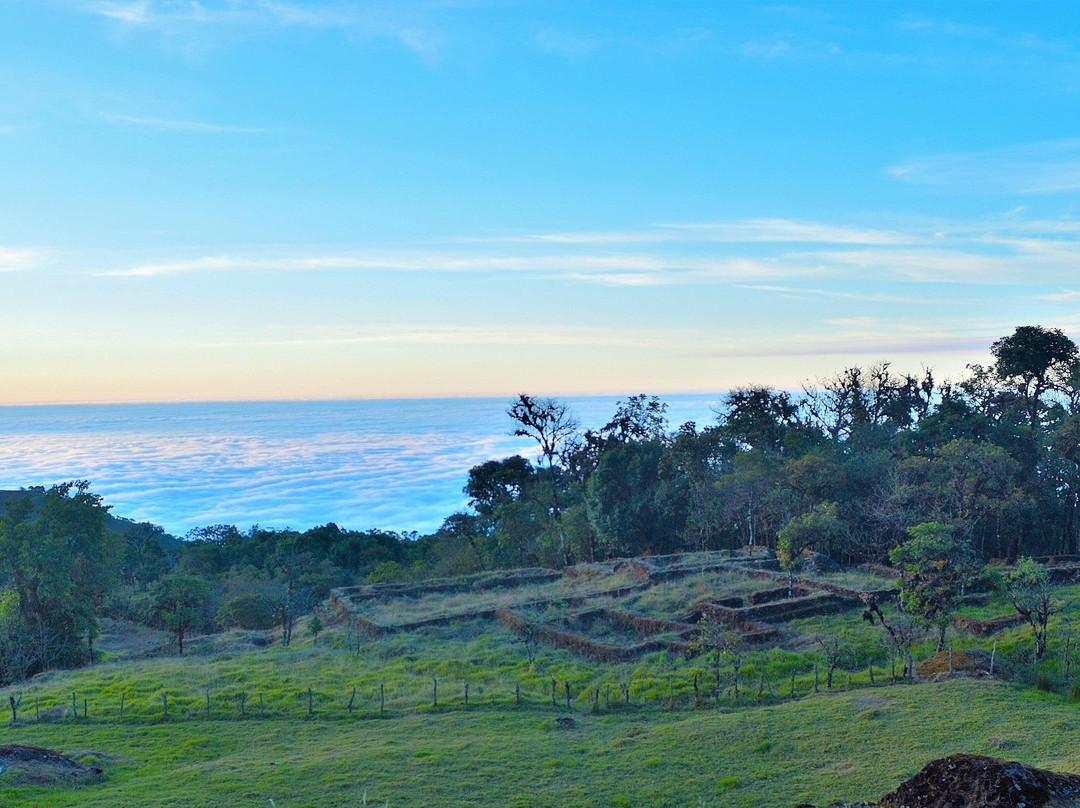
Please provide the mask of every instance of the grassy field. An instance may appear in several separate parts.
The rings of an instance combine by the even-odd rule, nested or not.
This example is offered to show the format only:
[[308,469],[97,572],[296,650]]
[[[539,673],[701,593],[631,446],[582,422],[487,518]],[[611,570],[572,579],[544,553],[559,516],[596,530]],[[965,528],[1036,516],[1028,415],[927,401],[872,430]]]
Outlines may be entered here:
[[279,807],[364,805],[399,806],[779,806],[881,796],[935,757],[959,751],[1000,755],[1059,770],[1080,771],[1080,709],[1061,698],[1004,684],[960,680],[937,684],[899,685],[818,695],[800,701],[731,712],[623,709],[597,715],[577,713],[573,729],[557,728],[553,712],[536,707],[458,710],[383,719],[229,719],[152,724],[71,723],[27,726],[4,732],[7,741],[43,745],[93,757],[107,769],[106,781],[75,790],[29,787],[0,790],[0,805],[109,806],[275,805]]
[[[1049,656],[1040,668],[1042,690],[1033,689],[1030,629],[1018,625],[981,639],[950,629],[950,645],[997,649],[1016,674],[1016,683],[965,680],[892,684],[881,629],[865,622],[859,609],[784,622],[775,645],[748,649],[742,661],[740,697],[734,696],[729,665],[724,664],[718,693],[709,656],[686,659],[665,651],[620,663],[595,663],[543,645],[531,663],[519,638],[492,620],[474,619],[358,642],[346,623],[309,637],[302,624],[291,647],[254,648],[242,632],[193,641],[186,657],[133,658],[154,639],[134,637],[109,660],[82,670],[48,673],[0,695],[22,697],[18,724],[3,726],[3,742],[42,745],[93,759],[106,770],[104,782],[75,789],[40,786],[8,787],[0,776],[0,806],[154,806],[177,805],[343,806],[366,805],[671,806],[779,806],[879,797],[935,757],[957,752],[986,753],[1067,771],[1080,771],[1080,707],[1069,699],[1062,665],[1071,609],[1053,618]],[[756,591],[776,583],[719,573],[678,580],[621,598],[618,608],[668,615],[692,598]],[[816,637],[839,637],[846,653],[833,692],[825,692],[824,659]],[[984,600],[964,610],[985,619],[1008,613],[1008,603]],[[1061,591],[1071,606],[1080,605],[1080,586]],[[561,729],[554,719],[571,715],[576,726]],[[814,693],[814,665],[821,667],[820,693]],[[110,624],[109,635],[124,638],[124,627]],[[77,706],[87,717],[71,717],[72,693]],[[876,665],[876,686],[871,686],[867,664]],[[924,658],[933,648],[923,642],[915,656]],[[553,619],[573,611],[552,606]]]

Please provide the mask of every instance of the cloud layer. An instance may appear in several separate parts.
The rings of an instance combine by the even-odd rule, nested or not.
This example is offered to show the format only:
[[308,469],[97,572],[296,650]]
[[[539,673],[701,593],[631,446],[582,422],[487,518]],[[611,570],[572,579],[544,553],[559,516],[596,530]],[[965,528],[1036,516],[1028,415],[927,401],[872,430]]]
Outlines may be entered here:
[[[351,529],[434,530],[446,516],[466,505],[462,490],[470,467],[486,460],[518,453],[533,457],[536,446],[508,435],[507,402],[499,398],[426,401],[198,404],[0,408],[6,429],[0,439],[0,453],[5,459],[0,488],[51,484],[73,478],[87,478],[119,516],[152,521],[179,535],[194,527],[219,523],[303,529],[330,521]],[[671,413],[673,422],[710,420],[714,398],[673,397]],[[613,410],[614,398],[576,400],[575,405],[588,426],[601,426]]]

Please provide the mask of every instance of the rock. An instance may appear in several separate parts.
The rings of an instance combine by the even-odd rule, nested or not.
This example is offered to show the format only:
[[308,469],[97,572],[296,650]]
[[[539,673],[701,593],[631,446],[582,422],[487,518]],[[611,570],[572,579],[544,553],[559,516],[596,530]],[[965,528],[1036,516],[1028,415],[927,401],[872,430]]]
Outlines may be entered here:
[[1080,808],[1080,776],[1056,773],[1027,766],[1022,763],[975,755],[955,755],[931,762],[920,772],[878,803],[878,808]]
[[100,778],[102,770],[96,767],[82,765],[58,752],[42,748],[19,745],[2,745],[0,749],[0,785],[57,785],[74,786],[82,783],[93,782]]
[[805,572],[814,573],[819,573],[834,572],[842,570],[842,567],[827,556],[823,554],[806,550],[802,555],[802,568]]

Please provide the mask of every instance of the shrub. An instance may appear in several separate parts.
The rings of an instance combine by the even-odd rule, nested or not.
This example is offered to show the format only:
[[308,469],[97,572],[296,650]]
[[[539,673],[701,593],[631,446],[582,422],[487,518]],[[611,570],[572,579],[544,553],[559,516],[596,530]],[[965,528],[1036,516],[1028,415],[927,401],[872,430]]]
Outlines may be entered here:
[[249,630],[262,630],[272,628],[275,621],[274,609],[273,604],[268,597],[260,593],[253,592],[240,594],[229,598],[220,608],[217,613],[216,620],[222,628],[239,628]]

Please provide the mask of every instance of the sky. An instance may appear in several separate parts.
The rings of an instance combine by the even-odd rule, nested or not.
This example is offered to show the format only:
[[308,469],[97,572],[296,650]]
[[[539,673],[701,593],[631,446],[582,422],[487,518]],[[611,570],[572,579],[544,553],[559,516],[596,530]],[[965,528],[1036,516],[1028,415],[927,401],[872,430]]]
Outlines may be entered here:
[[1080,337],[1080,30],[1073,3],[832,3],[342,2],[267,0],[0,0],[0,403],[359,398],[716,391],[755,383],[794,388],[849,366],[888,361],[904,372],[931,365],[939,377],[957,377],[1018,325],[1040,324]]

